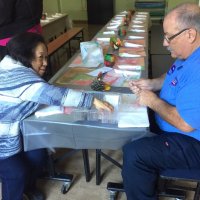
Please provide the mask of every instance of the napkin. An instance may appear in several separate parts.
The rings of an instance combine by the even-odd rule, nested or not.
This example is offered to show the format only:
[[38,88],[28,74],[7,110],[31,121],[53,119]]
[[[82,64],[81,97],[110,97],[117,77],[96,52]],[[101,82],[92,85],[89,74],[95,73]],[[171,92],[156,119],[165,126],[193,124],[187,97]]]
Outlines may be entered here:
[[144,39],[144,36],[130,36],[132,35],[128,36],[128,39]]
[[35,116],[38,118],[39,117],[43,117],[51,115],[60,114],[64,112],[62,107],[58,106],[44,106],[46,107],[42,108],[35,112]]
[[136,127],[149,127],[149,123],[147,113],[141,112],[131,113],[123,112],[125,113],[120,113],[119,115],[118,126],[119,128]]
[[142,66],[138,65],[118,65],[119,70],[120,69],[129,70],[141,70],[142,68]]
[[137,44],[126,42],[124,44],[125,47],[142,47],[144,45]]
[[141,57],[141,55],[135,54],[123,53],[119,53],[119,56],[122,57],[129,57],[130,58]]

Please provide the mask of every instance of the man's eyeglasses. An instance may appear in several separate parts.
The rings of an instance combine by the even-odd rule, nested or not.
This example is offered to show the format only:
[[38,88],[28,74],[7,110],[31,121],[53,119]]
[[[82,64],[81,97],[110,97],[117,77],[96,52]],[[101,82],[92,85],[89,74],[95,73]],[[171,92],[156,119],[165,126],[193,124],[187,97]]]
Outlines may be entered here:
[[186,28],[182,30],[175,34],[170,37],[168,37],[165,35],[164,34],[164,38],[169,44],[171,41],[172,40],[179,35],[185,31],[190,29],[191,28]]

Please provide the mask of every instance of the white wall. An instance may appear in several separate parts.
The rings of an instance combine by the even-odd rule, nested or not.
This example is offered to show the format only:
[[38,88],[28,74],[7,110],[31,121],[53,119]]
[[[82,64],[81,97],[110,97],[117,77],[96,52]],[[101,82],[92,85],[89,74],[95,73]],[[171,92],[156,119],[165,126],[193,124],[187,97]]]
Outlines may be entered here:
[[59,12],[58,3],[59,0],[43,0],[43,12],[47,12],[49,14],[54,14],[58,12]]
[[[71,19],[76,20],[87,20],[87,0],[43,0],[44,4],[44,12],[50,13],[54,13],[58,12],[67,13],[70,17]],[[116,0],[114,1],[115,5],[115,10],[114,12],[115,14],[120,12],[121,11],[132,9],[134,8],[134,4],[135,0]],[[99,0],[95,0],[93,1],[97,1]]]
[[134,9],[135,0],[115,0],[115,14],[120,12],[121,11],[132,9]]
[[169,10],[173,8],[179,4],[186,2],[197,3],[198,0],[167,0],[168,4],[168,10]]
[[71,19],[76,20],[87,20],[87,1],[85,0],[60,0],[61,6],[61,12],[63,13],[67,13],[70,17]]

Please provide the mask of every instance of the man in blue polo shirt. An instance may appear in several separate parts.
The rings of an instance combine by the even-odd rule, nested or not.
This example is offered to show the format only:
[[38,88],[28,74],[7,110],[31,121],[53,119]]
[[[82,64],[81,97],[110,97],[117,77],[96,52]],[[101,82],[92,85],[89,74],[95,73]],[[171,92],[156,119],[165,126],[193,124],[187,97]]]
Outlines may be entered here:
[[[172,57],[177,59],[167,73],[156,79],[142,79],[130,82],[130,88],[137,96],[138,103],[148,107],[156,113],[156,122],[160,129],[160,134],[153,137],[143,138],[128,144],[123,148],[124,158],[122,174],[124,186],[128,200],[153,200],[157,199],[156,194],[156,185],[159,175],[159,171],[167,169],[199,169],[200,163],[200,47],[200,9],[198,5],[189,3],[185,3],[178,6],[169,12],[166,16],[163,23],[164,35],[163,45],[170,51]],[[160,90],[159,96],[154,92]]]

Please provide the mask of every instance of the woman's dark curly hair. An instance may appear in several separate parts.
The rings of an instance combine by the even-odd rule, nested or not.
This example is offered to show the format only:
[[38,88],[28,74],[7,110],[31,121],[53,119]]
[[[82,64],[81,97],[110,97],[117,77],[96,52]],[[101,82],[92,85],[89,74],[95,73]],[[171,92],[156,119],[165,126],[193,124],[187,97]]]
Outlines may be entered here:
[[8,55],[15,60],[20,62],[26,67],[30,67],[32,68],[31,62],[35,57],[35,50],[38,45],[38,44],[42,43],[43,44],[47,47],[45,43],[44,38],[40,35],[36,33],[28,32],[27,32],[17,35],[10,40],[7,45],[7,55]]

